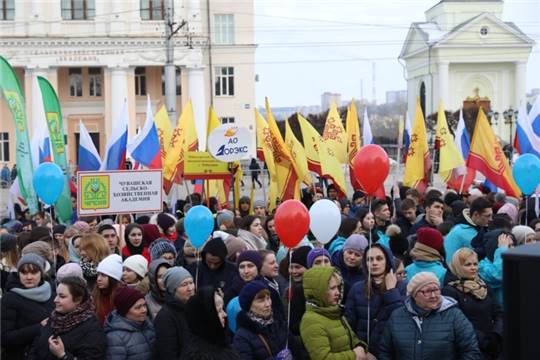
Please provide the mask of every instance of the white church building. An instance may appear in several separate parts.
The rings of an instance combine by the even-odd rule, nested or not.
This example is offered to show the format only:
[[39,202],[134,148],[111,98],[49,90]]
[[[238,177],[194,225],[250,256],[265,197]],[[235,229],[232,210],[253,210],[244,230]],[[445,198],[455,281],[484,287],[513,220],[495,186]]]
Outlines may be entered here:
[[501,19],[504,3],[500,0],[471,1],[467,0],[441,0],[425,12],[426,21],[412,23],[398,59],[406,66],[409,116],[413,120],[417,96],[420,98],[425,115],[435,113],[441,100],[446,110],[456,111],[463,106],[464,101],[479,100],[489,105],[493,113],[497,112],[501,115],[497,122],[491,122],[497,135],[506,141],[511,135],[512,123],[501,118],[505,110],[519,108],[520,102],[525,99],[526,89],[527,63],[534,41],[524,33],[512,22],[506,22]]

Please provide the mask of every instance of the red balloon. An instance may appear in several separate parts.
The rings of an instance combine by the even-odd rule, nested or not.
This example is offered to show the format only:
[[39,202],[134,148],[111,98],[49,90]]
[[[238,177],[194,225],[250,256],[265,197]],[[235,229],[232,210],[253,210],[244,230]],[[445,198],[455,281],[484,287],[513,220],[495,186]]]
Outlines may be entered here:
[[290,199],[280,204],[276,211],[274,218],[276,232],[281,242],[287,247],[292,248],[296,246],[304,237],[308,233],[310,219],[308,210],[303,203],[297,200]]
[[353,160],[354,174],[368,195],[376,195],[380,187],[383,186],[384,182],[388,175],[390,166],[388,156],[384,149],[378,145],[372,144],[364,146],[358,151]]

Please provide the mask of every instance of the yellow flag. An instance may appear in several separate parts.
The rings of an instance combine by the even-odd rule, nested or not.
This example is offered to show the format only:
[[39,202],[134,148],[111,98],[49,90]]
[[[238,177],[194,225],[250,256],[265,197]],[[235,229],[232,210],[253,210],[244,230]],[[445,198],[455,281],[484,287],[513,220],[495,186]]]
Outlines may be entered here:
[[351,184],[354,190],[358,190],[362,187],[357,180],[354,171],[353,160],[357,153],[360,147],[360,135],[359,124],[356,106],[354,98],[348,108],[346,120],[347,145],[348,153],[348,159],[350,178]]
[[335,156],[341,164],[348,164],[347,149],[347,136],[340,117],[335,103],[332,103],[327,116],[323,133],[323,138],[328,147],[335,155]]
[[306,154],[302,145],[297,139],[292,130],[288,121],[286,119],[285,136],[285,142],[288,148],[295,163],[298,174],[299,179],[307,185],[311,185],[311,177],[308,170]]
[[165,162],[167,152],[170,146],[172,135],[173,133],[172,128],[165,105],[162,105],[154,117],[155,122],[160,143],[160,147],[161,153],[162,164],[166,163]]
[[174,182],[181,184],[183,180],[183,176],[185,153],[187,151],[196,151],[198,144],[198,140],[195,128],[193,110],[191,100],[186,104],[178,121],[178,125],[174,131],[171,140],[169,150],[165,159],[163,175],[164,179],[164,189],[168,192]]
[[322,176],[320,161],[319,152],[318,154],[319,141],[321,137],[314,127],[299,113],[297,115],[301,130],[308,167],[309,170],[314,172]]
[[320,175],[326,178],[330,178],[336,186],[338,191],[342,194],[346,194],[346,184],[343,170],[340,162],[336,158],[334,152],[330,150],[323,139],[312,125],[307,120],[300,116],[299,115],[299,120],[302,132],[308,163],[319,167]]
[[272,211],[276,207],[275,203],[278,196],[277,176],[275,166],[273,151],[272,136],[271,138],[269,125],[256,108],[255,109],[256,127],[257,149],[257,156],[260,160],[265,162],[268,170],[270,182],[269,193],[268,200],[269,198],[269,210]]
[[424,118],[420,104],[419,98],[417,98],[415,120],[413,125],[409,149],[408,150],[405,167],[405,172],[403,181],[406,186],[419,188],[421,192],[426,185],[427,178],[431,165],[431,159],[430,159]]
[[514,197],[521,197],[521,192],[513,178],[511,169],[507,159],[481,107],[480,107],[471,143],[470,152],[467,161],[467,167],[480,171],[488,180],[498,187],[504,190],[506,195]]
[[275,166],[275,170],[278,189],[278,196],[281,201],[295,198],[300,199],[299,182],[296,166],[288,149],[286,146],[270,108],[268,100],[267,98],[265,102],[266,108],[266,112],[268,119],[268,128],[272,145],[273,157]]
[[445,182],[450,180],[454,169],[464,166],[464,161],[461,154],[458,150],[448,127],[443,105],[441,101],[439,105],[437,120],[436,137],[436,141],[438,145],[439,153],[439,173]]

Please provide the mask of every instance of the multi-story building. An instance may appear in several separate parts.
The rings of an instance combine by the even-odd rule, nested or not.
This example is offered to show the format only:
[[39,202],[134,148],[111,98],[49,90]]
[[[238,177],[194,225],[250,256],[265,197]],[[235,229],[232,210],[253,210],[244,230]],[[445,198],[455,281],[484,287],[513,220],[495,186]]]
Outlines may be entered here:
[[326,92],[321,95],[321,111],[325,111],[329,109],[332,103],[334,103],[338,106],[342,105],[341,104],[341,93],[336,93]]
[[[79,136],[79,120],[83,121],[97,146],[99,152],[103,154],[108,136],[111,132],[113,123],[127,98],[130,137],[143,125],[146,115],[146,99],[149,94],[155,112],[165,100],[164,66],[166,59],[165,44],[166,24],[169,8],[175,25],[187,23],[173,35],[174,61],[176,68],[176,95],[177,117],[190,98],[193,102],[196,125],[202,149],[205,145],[208,106],[212,105],[223,123],[233,123],[250,128],[253,132],[253,110],[255,99],[253,0],[234,1],[206,0],[1,0],[0,5],[0,54],[8,60],[15,69],[25,94],[29,128],[32,129],[32,78],[39,75],[48,78],[57,92],[60,100],[68,148],[68,160],[75,165],[77,161],[77,148]],[[15,135],[13,122],[5,101],[0,101],[0,149],[0,162],[15,162]],[[177,118],[170,120],[175,126]]]

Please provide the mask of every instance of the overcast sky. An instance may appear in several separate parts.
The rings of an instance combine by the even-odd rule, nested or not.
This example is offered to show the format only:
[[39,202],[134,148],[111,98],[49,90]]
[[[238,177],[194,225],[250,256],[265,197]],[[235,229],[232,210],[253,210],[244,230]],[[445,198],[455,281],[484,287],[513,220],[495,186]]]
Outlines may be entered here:
[[[321,93],[327,91],[341,93],[344,101],[353,97],[360,98],[362,78],[364,98],[372,100],[372,63],[376,64],[375,94],[378,102],[384,102],[386,90],[406,90],[403,69],[397,59],[411,22],[425,20],[425,12],[439,0],[255,0],[255,41],[259,46],[256,52],[256,72],[259,76],[257,87],[257,105],[263,105],[265,96],[269,97],[272,106],[319,105]],[[540,0],[506,0],[504,5],[503,20],[513,22],[538,43],[533,48],[528,64],[527,90],[540,87]]]

